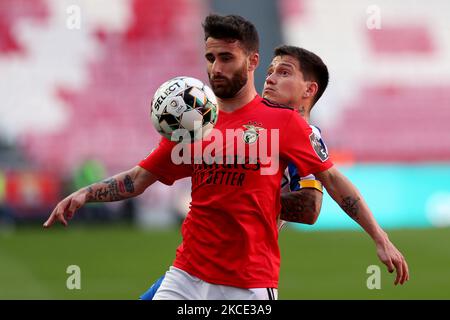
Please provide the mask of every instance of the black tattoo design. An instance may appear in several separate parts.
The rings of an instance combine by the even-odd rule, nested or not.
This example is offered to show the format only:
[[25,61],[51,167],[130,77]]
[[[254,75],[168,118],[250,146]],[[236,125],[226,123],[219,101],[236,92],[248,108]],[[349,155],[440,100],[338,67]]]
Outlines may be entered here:
[[306,107],[302,106],[298,109],[298,111],[302,117],[303,116],[305,115],[305,108]]
[[89,185],[87,192],[88,190],[88,193],[86,197],[86,200],[87,202],[95,200],[93,194],[94,192],[92,187],[90,186]]
[[127,174],[124,180],[125,188],[126,191],[130,193],[134,193],[134,184],[132,178],[128,175]]
[[[124,199],[124,197],[120,196],[118,185],[116,179],[111,178],[100,183],[89,186],[87,190],[88,191],[87,198],[86,196],[87,201],[97,202],[108,201],[116,201]],[[106,186],[102,185],[106,183]]]
[[107,200],[109,193],[107,189],[108,188],[99,188],[101,189],[97,189],[94,194],[94,200],[103,201],[103,200]]
[[117,201],[122,199],[122,197],[120,196],[118,184],[116,179],[110,178],[112,179],[106,180],[103,182],[107,184],[107,187],[105,191],[109,195],[111,200],[113,201]]
[[358,220],[359,208],[358,203],[360,200],[359,196],[356,198],[349,196],[341,198],[344,199],[340,205],[343,210],[354,220],[356,221]]
[[126,175],[125,179],[122,181],[118,181],[114,178],[108,179],[96,184],[87,187],[88,192],[86,197],[87,201],[97,202],[110,201],[117,201],[129,198],[123,193],[127,192],[132,194],[135,190],[134,187],[134,183],[130,175]]
[[314,223],[315,219],[311,218],[320,211],[320,208],[322,199],[318,197],[316,192],[313,190],[309,190],[305,189],[300,191],[285,193],[281,195],[281,211],[280,218],[286,221],[304,223]]

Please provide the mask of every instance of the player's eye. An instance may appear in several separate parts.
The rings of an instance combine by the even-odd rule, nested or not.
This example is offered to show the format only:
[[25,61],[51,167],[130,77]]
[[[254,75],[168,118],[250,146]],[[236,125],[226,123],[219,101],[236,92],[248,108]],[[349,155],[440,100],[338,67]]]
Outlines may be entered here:
[[211,63],[213,63],[215,59],[213,55],[212,54],[209,54],[205,55],[206,60]]
[[224,62],[228,62],[232,60],[232,56],[228,55],[223,55],[225,56],[221,56],[221,60]]

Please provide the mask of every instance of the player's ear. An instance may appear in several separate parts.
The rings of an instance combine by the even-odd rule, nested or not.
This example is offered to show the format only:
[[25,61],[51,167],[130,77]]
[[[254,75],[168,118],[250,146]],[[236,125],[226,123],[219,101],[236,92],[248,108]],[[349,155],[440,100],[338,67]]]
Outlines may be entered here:
[[318,86],[317,82],[310,81],[312,82],[308,82],[306,90],[304,94],[304,98],[307,98],[314,97],[318,91]]
[[255,71],[259,64],[259,55],[257,52],[253,52],[248,55],[248,71]]

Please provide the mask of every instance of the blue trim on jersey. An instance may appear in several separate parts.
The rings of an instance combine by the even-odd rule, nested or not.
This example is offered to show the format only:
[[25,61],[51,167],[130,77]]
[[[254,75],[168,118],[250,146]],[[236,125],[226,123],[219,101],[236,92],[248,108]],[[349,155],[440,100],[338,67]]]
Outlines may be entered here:
[[153,283],[151,287],[142,295],[141,294],[140,300],[153,300],[153,298],[155,295],[161,284],[164,279],[165,276],[163,275]]
[[312,127],[316,128],[319,132],[321,135],[321,129],[319,127],[312,125],[309,126]]
[[297,168],[294,163],[289,163],[288,166],[288,170],[290,178],[290,191],[296,191],[300,190],[300,184],[299,186],[300,178]]

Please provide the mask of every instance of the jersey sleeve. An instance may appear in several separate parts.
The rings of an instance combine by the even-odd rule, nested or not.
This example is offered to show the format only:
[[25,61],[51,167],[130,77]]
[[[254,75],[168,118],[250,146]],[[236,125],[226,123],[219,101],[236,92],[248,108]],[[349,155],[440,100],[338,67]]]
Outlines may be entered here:
[[313,132],[309,125],[296,112],[292,112],[287,124],[280,137],[283,145],[281,149],[281,157],[288,161],[294,163],[298,171],[299,176],[303,177],[321,172],[330,168],[334,165],[329,158],[328,153],[326,148],[317,136]]
[[167,185],[172,185],[175,181],[192,175],[192,166],[188,164],[174,164],[171,158],[172,147],[177,143],[168,140],[164,138],[162,138],[159,143],[158,147],[157,147],[144,159],[138,164],[141,167],[155,175],[158,180],[163,183]]
[[[300,182],[301,181],[312,180],[316,180],[316,177],[312,174],[310,174],[306,176],[300,177],[298,173],[298,171],[296,167],[293,163],[289,163],[288,166],[289,177],[290,185],[290,190],[293,191],[297,191],[301,189]],[[328,150],[325,143],[322,138],[320,128],[319,128],[315,126],[311,125],[310,126],[313,132],[317,137],[322,145],[322,146],[328,153]]]

